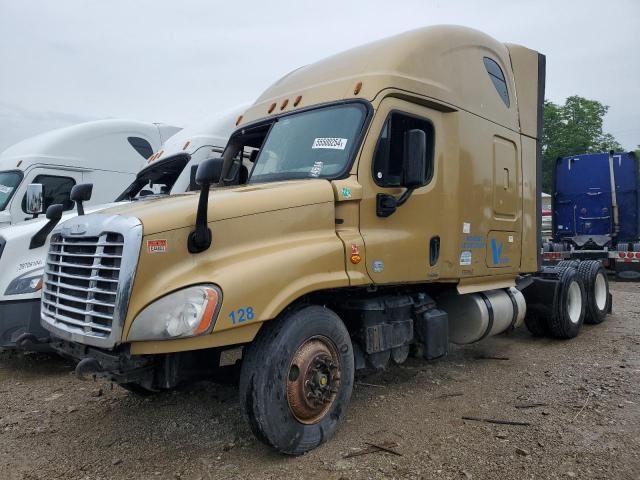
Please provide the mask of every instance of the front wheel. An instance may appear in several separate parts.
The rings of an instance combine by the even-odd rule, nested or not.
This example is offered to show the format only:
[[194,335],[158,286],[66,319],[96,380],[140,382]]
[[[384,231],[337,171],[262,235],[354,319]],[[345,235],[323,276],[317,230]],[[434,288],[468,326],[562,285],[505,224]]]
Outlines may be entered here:
[[288,314],[263,326],[254,342],[247,347],[243,361],[239,389],[241,406],[253,432],[259,439],[282,453],[299,455],[315,448],[332,436],[344,418],[352,392],[354,377],[354,354],[349,334],[344,324],[334,312],[324,307],[308,306]]

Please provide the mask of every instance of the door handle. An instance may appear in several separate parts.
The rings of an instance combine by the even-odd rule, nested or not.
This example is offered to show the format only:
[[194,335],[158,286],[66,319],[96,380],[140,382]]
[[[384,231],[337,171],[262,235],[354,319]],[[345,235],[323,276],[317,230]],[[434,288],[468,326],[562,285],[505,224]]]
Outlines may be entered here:
[[429,258],[430,266],[434,266],[437,262],[439,257],[440,245],[440,236],[433,236],[430,241],[429,254]]

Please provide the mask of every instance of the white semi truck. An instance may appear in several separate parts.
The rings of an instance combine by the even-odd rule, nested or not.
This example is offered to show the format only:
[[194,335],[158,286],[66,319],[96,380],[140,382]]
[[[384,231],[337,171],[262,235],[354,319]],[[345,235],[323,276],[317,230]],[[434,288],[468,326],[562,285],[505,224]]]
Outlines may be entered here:
[[73,204],[68,197],[75,184],[94,183],[92,199],[87,203],[97,205],[113,200],[123,187],[132,181],[151,155],[170,137],[181,129],[175,126],[118,119],[108,119],[88,122],[47,132],[17,143],[0,154],[0,227],[20,223],[33,217],[26,209],[28,185],[37,183],[43,186],[43,212],[49,205],[62,204],[65,211],[73,210]]
[[[60,218],[30,220],[18,225],[0,230],[0,348],[15,348],[18,341],[19,347],[26,350],[47,350],[48,332],[40,326],[40,297],[45,260],[49,245],[49,233],[57,223],[77,215],[76,210],[65,212]],[[153,153],[130,185],[118,196],[112,195],[111,199],[120,202],[143,200],[147,201],[166,193],[176,194],[188,191],[194,184],[192,177],[198,164],[204,160],[221,154],[233,129],[239,110],[235,109],[227,113],[215,116],[183,130],[174,135]],[[97,205],[85,210],[87,214],[114,205],[114,203]],[[103,180],[98,180],[93,188],[95,193]]]

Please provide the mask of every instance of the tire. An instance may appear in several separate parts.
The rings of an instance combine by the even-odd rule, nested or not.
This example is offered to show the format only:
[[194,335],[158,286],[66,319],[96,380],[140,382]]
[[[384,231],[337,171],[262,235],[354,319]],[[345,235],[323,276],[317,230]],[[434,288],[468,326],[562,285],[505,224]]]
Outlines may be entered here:
[[586,295],[586,309],[584,322],[588,324],[598,324],[603,322],[606,318],[607,313],[610,309],[610,299],[608,278],[605,271],[600,262],[596,261],[582,261],[578,267],[578,272],[583,281]]
[[[353,388],[354,376],[354,351],[349,334],[343,322],[332,310],[318,306],[308,306],[289,313],[262,326],[255,341],[247,347],[241,371],[239,390],[241,407],[254,434],[264,443],[285,454],[300,455],[317,447],[329,439],[335,433],[345,416]],[[308,395],[315,395],[317,400],[314,404]]]
[[563,260],[557,263],[555,267],[561,268],[566,267],[570,267],[577,268],[580,263],[578,260]]
[[549,323],[550,332],[553,337],[563,339],[567,339],[575,337],[578,333],[584,321],[586,300],[584,285],[580,276],[575,268],[569,267],[564,269],[560,275],[558,290],[554,300],[553,308]]
[[525,318],[525,324],[530,333],[535,336],[540,337],[545,337],[550,335],[550,331],[549,322],[548,323],[546,312],[531,308],[528,307]]

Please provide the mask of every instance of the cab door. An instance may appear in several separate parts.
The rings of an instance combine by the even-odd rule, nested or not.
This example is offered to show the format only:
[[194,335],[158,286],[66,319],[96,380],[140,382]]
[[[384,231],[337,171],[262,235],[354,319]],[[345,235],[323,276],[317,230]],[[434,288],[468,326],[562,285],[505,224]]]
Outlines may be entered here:
[[[438,161],[442,156],[438,142],[443,127],[442,112],[395,98],[386,98],[379,106],[363,150],[358,172],[358,181],[363,187],[363,197],[360,203],[360,228],[366,251],[367,272],[376,284],[407,282],[417,282],[436,279],[440,276],[441,256],[442,193]],[[388,216],[381,216],[378,207],[378,195],[385,194],[399,198],[405,190],[402,186],[402,164],[405,146],[405,133],[413,128],[425,131],[427,143],[427,170],[423,186],[415,189],[409,199]]]

